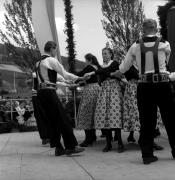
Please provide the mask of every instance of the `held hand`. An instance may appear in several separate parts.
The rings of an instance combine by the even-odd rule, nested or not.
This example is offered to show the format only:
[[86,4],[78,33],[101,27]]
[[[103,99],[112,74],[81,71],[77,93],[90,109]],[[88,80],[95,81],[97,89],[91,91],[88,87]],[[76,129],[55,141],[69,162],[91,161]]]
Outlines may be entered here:
[[70,83],[69,88],[75,88],[79,86],[79,84],[71,84]]
[[175,81],[175,72],[172,72],[169,76],[169,77],[171,81]]
[[74,82],[70,80],[68,80],[63,81],[67,84],[72,84]]
[[118,70],[116,70],[116,71],[111,73],[110,75],[114,77],[121,78],[123,78],[123,74]]
[[86,80],[90,79],[90,78],[92,74],[91,73],[87,73],[83,76],[84,80]]

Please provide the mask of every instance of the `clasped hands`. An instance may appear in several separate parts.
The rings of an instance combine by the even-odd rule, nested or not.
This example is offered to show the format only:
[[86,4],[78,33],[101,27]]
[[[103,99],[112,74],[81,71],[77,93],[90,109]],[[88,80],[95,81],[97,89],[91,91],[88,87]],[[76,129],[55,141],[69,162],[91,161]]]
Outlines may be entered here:
[[170,73],[169,77],[171,81],[175,81],[175,72],[171,72],[173,73]]
[[123,78],[123,74],[119,71],[121,70],[116,70],[116,71],[109,74],[113,77],[114,77],[122,79]]
[[[116,71],[109,74],[112,76],[118,78],[123,78],[123,74],[119,71],[121,70],[116,70]],[[95,74],[95,72],[91,72],[87,73],[83,76],[84,80],[88,80],[91,76]]]
[[87,80],[90,79],[91,76],[95,74],[95,72],[91,72],[84,74],[83,78],[85,79],[83,80]]

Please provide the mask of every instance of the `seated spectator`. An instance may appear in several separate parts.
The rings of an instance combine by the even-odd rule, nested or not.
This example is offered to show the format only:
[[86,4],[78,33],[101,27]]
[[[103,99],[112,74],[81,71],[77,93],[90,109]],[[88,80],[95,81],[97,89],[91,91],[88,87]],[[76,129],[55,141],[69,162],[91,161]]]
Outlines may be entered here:
[[20,105],[18,101],[15,101],[15,109],[17,113],[16,119],[19,124],[24,124],[24,116],[23,116],[25,112],[24,104],[22,102]]
[[25,108],[24,119],[26,122],[30,117],[31,119],[31,117],[33,113],[33,107],[30,100],[25,101],[27,102],[23,102],[24,108]]
[[5,117],[5,121],[10,121],[11,119],[11,102],[10,101],[6,101],[3,107],[4,117]]
[[10,117],[11,113],[10,115],[10,110],[11,106],[9,106],[10,104],[10,102],[1,101],[0,110],[0,133],[5,133],[10,132],[13,126],[12,122],[9,120],[11,120]]

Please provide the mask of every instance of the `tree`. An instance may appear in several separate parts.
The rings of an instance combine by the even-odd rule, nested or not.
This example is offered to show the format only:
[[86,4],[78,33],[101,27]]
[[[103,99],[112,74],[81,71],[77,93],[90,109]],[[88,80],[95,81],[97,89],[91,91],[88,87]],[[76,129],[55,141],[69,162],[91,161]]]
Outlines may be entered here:
[[9,2],[10,1],[6,1],[4,4],[5,9],[7,13],[5,13],[5,22],[3,23],[6,28],[6,30],[4,33],[1,29],[0,31],[0,35],[2,42],[4,42],[11,58],[15,59],[15,63],[17,64],[21,67],[25,69],[33,69],[33,67],[40,54],[39,55],[39,50],[33,30],[32,25],[31,4],[31,0],[12,0]]
[[67,41],[67,45],[66,49],[68,50],[68,59],[69,67],[69,71],[73,73],[75,72],[75,59],[76,55],[75,48],[74,33],[73,24],[73,16],[71,11],[73,6],[71,4],[71,0],[64,0],[65,12],[65,17],[66,21],[65,26],[66,24],[65,30],[65,34],[67,34],[67,38],[66,43]]
[[142,24],[145,17],[143,8],[142,3],[141,1],[137,0],[101,0],[102,10],[102,11],[104,18],[102,21],[102,24],[107,36],[109,39],[113,47],[115,52],[116,60],[121,61],[126,53],[126,52],[132,43],[139,39],[141,31],[142,31]]

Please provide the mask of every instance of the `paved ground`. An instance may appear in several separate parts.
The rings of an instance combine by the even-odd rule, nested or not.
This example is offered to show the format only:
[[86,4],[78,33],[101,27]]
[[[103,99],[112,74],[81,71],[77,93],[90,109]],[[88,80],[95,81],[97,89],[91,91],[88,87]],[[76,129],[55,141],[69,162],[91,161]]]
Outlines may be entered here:
[[[49,148],[49,146],[42,146],[37,132],[19,133],[0,134],[0,180],[175,180],[175,161],[172,159],[166,135],[163,129],[161,129],[162,135],[156,141],[165,147],[164,151],[154,152],[159,157],[159,161],[148,165],[143,165],[141,159],[140,151],[137,144],[127,144],[126,139],[127,133],[123,133],[124,137],[126,151],[120,154],[116,152],[116,147],[115,143],[112,151],[107,153],[101,151],[105,143],[104,140],[99,137],[96,144],[92,147],[88,147],[82,154],[70,157],[65,156],[57,157],[54,156],[54,150]],[[82,140],[84,135],[82,131],[74,131],[77,137],[79,142]],[[98,136],[101,134],[97,132]],[[136,137],[138,140],[138,133]]]

